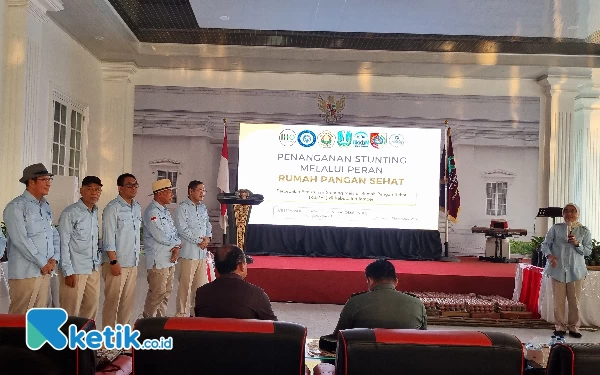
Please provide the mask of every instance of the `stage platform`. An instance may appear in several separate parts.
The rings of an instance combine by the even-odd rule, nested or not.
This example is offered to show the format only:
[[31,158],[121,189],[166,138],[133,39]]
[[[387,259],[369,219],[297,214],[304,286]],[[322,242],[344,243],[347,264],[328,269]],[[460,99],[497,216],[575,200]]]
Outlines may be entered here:
[[[294,302],[328,304],[344,304],[352,294],[366,290],[365,267],[374,260],[366,259],[278,256],[263,256],[253,255],[254,263],[249,266],[248,275],[246,280],[263,288],[273,302]],[[516,264],[480,262],[477,257],[460,257],[461,262],[416,261],[391,260],[396,269],[398,280],[398,291],[430,291],[450,293],[473,293],[487,295],[499,295],[511,299],[513,294]]]

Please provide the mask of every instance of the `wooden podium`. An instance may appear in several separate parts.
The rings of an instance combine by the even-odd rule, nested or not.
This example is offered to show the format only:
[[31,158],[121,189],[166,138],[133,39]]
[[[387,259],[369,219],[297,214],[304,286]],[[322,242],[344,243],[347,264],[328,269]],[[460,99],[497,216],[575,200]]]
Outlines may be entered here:
[[221,193],[216,197],[221,204],[226,204],[229,220],[228,225],[228,229],[224,244],[233,244],[244,250],[246,230],[248,224],[252,206],[260,204],[264,201],[264,197],[259,194],[254,194],[250,192],[242,190],[235,193]]

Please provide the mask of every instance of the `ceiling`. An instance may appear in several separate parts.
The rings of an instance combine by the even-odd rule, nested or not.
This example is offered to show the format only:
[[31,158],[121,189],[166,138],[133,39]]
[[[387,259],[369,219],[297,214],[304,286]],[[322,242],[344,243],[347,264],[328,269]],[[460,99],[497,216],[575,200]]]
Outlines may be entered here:
[[305,0],[252,0],[248,1],[226,0],[189,0],[199,26],[206,28],[311,31],[429,34],[502,36],[559,37],[576,37],[578,14],[577,0],[563,0],[559,17],[553,17],[555,0],[505,0],[501,1],[469,0]]
[[246,0],[64,0],[64,10],[49,14],[60,26],[102,61],[132,61],[140,67],[352,74],[359,72],[384,75],[466,76],[477,77],[534,77],[547,66],[600,67],[600,44],[586,42],[585,38],[600,27],[600,3],[594,0],[452,0]]
[[577,0],[505,0],[501,1],[479,0],[301,0],[108,0],[142,42],[149,37],[148,33],[162,31],[162,37],[168,40],[174,30],[185,31],[201,29],[316,31],[353,33],[358,32],[375,33],[510,36],[576,38],[582,20],[580,13],[588,2]]

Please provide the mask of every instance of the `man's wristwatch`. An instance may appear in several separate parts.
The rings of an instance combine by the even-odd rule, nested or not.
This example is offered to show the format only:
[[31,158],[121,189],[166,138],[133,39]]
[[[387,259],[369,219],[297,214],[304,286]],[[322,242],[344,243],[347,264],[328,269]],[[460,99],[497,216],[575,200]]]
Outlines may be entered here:
[[115,260],[111,260],[109,263],[110,265],[114,265],[118,263],[118,261],[116,258]]

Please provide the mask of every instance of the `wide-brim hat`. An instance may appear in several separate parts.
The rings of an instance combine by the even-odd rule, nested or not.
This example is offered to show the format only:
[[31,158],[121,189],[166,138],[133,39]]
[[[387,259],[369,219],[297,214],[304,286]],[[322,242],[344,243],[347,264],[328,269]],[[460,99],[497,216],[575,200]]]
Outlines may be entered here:
[[23,171],[23,175],[19,181],[22,183],[27,183],[28,180],[33,179],[38,177],[49,176],[55,176],[49,172],[45,166],[41,163],[37,163],[26,167]]
[[169,189],[172,190],[176,189],[176,187],[172,187],[172,182],[168,179],[159,179],[161,180],[154,181],[152,184],[152,189],[153,193],[151,194],[155,194],[161,191]]

